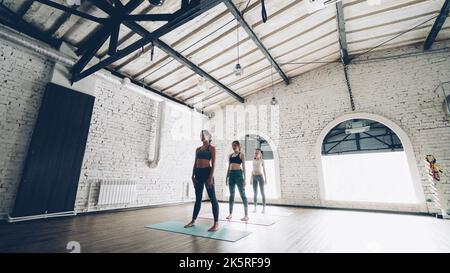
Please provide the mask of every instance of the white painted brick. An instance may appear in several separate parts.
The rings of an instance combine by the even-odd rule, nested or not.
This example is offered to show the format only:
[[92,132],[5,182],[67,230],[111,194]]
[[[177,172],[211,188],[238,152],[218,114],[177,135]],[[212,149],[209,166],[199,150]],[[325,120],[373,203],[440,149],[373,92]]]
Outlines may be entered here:
[[[178,114],[177,107],[167,106],[161,143],[161,156],[159,165],[153,169],[147,168],[145,161],[150,145],[154,141],[156,119],[159,118],[155,112],[155,101],[131,91],[126,88],[108,81],[99,79],[93,88],[96,99],[85,155],[83,162],[76,202],[76,211],[81,212],[87,210],[87,196],[90,182],[106,179],[113,180],[136,180],[138,190],[136,203],[129,206],[144,206],[155,204],[185,201],[183,188],[190,180],[195,148],[199,143],[197,131],[194,138],[189,135],[187,140],[178,140],[173,135],[175,131],[172,126],[177,120],[177,116],[183,116],[187,113]],[[13,206],[24,161],[44,90],[53,66],[51,62],[34,55],[23,48],[2,40],[0,44],[0,109],[1,116],[0,125],[2,137],[0,141],[0,214],[10,212]],[[91,210],[104,209],[95,207],[93,199],[91,199]],[[95,196],[96,190],[95,186],[90,196]],[[105,208],[122,208],[124,205]]]
[[[419,171],[423,170],[423,159],[426,154],[435,154],[444,169],[450,170],[450,124],[442,112],[443,94],[433,91],[442,82],[450,81],[450,50],[443,52],[390,60],[355,64],[349,65],[349,75],[357,111],[381,115],[389,119],[401,127],[408,135],[412,142]],[[275,92],[280,108],[280,130],[278,135],[264,132],[272,138],[280,140],[278,147],[280,162],[281,199],[274,202],[282,204],[343,206],[320,200],[318,170],[316,163],[315,145],[321,131],[333,120],[351,111],[350,104],[342,64],[329,64],[293,79],[290,85],[279,84],[275,86]],[[246,105],[268,105],[273,95],[271,88],[247,97]],[[398,55],[421,51],[418,45],[371,53],[367,58],[375,58],[390,55]],[[227,190],[224,186],[224,172],[218,172],[217,177],[218,191],[222,200],[226,200],[225,194]],[[378,208],[394,210],[414,210],[400,205],[378,206]],[[219,151],[230,154],[230,141],[224,141]],[[226,157],[219,157],[218,169],[225,169],[227,164]],[[426,176],[422,174],[422,182],[425,194],[429,193],[427,186],[428,182]],[[449,48],[450,42],[435,44],[435,48]],[[358,204],[361,208],[377,208],[377,204]],[[226,136],[231,141],[239,132],[234,131]],[[212,126],[218,122],[216,118],[211,121]],[[442,183],[450,183],[447,176]],[[450,203],[450,194],[445,199]],[[430,206],[429,211],[435,211],[434,207]]]
[[[104,179],[133,180],[138,182],[138,194],[136,206],[183,201],[183,185],[190,182],[195,147],[199,145],[197,129],[189,129],[185,140],[177,139],[176,134],[187,134],[176,126],[180,119],[170,111],[166,114],[159,167],[152,169],[147,168],[144,161],[155,134],[155,102],[110,82],[98,80],[94,90],[96,101],[81,174],[76,204],[77,211],[87,210],[87,195],[90,183]],[[350,65],[349,73],[357,110],[382,115],[399,125],[408,135],[413,143],[417,165],[422,176],[425,193],[428,193],[426,176],[423,172],[423,157],[430,153],[436,156],[444,169],[450,170],[450,126],[441,109],[443,99],[442,94],[433,92],[439,82],[450,81],[450,52]],[[279,133],[273,134],[269,129],[265,133],[278,142],[282,200],[277,200],[278,204],[343,206],[325,202],[319,199],[318,173],[314,149],[318,136],[324,127],[338,117],[351,111],[342,66],[338,64],[330,64],[295,78],[289,86],[277,85],[276,92],[279,102],[280,120],[261,119],[279,127]],[[0,41],[0,129],[2,137],[0,141],[0,214],[8,212],[12,208],[23,164],[43,92],[52,68],[52,63],[6,41]],[[215,139],[218,155],[216,174],[216,184],[218,195],[224,200],[226,191],[224,180],[227,155],[230,149],[229,141]],[[265,90],[249,97],[247,104],[268,105],[273,94],[271,90]],[[389,54],[400,54],[419,51],[414,47],[404,47],[398,49],[371,53],[370,57],[378,57]],[[450,200],[450,183],[446,177],[446,199]],[[384,209],[401,210],[415,209],[399,206],[384,207]],[[367,208],[381,208],[376,204],[359,204]],[[228,137],[232,139],[238,132],[231,132]],[[209,125],[217,126],[214,118]],[[93,187],[92,196],[99,189]],[[437,46],[448,47],[448,42]],[[102,209],[93,207],[93,201],[90,209]]]

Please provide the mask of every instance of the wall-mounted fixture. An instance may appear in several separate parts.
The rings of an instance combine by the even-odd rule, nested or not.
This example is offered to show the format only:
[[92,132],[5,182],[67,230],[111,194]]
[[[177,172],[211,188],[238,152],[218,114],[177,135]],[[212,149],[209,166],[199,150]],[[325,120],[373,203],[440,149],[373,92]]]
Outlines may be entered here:
[[122,79],[121,82],[122,86],[126,86],[130,84],[131,82],[131,80],[127,77],[126,77]]

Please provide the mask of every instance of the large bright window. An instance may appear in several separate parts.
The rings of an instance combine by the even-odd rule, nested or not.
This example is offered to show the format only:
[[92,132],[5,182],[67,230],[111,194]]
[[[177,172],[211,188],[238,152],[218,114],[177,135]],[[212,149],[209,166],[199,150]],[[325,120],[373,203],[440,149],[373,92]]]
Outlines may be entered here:
[[403,149],[401,141],[391,129],[380,123],[370,120],[349,120],[338,125],[329,132],[322,145],[322,164],[325,198],[326,200],[364,202],[393,203],[399,203],[410,204],[419,203],[414,188],[406,154]]
[[350,201],[376,202],[387,203],[418,203],[413,186],[405,152],[386,152],[384,153],[371,153],[339,155],[322,156],[323,171],[325,186],[325,197],[327,200]]

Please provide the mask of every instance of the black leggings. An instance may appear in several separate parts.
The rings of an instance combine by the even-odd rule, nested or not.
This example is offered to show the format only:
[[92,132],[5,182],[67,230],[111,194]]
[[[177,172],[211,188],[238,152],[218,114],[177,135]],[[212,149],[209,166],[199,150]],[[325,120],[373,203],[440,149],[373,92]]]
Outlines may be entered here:
[[195,179],[196,181],[195,186],[196,200],[193,213],[193,220],[196,220],[200,211],[202,201],[203,197],[203,190],[205,186],[206,186],[207,193],[211,202],[214,219],[215,222],[218,222],[219,216],[219,205],[215,193],[215,188],[213,184],[210,188],[207,183],[211,170],[211,167],[206,168],[197,168],[195,171]]

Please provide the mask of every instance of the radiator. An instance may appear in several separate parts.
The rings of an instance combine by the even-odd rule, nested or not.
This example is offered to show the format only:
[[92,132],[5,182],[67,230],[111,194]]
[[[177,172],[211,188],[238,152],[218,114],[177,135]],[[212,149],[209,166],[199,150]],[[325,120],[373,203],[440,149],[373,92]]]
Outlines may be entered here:
[[133,203],[136,199],[136,182],[132,181],[101,181],[100,186],[97,205],[103,205],[124,204],[128,204]]

